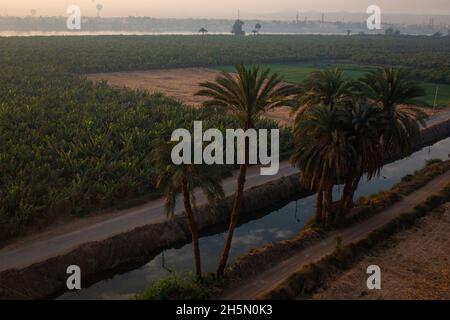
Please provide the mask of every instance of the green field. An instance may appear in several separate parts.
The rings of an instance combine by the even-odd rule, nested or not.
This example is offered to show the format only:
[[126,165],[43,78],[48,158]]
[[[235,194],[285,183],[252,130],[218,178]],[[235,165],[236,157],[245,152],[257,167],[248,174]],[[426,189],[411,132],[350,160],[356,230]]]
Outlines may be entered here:
[[[333,67],[338,67],[344,70],[347,77],[355,80],[363,76],[367,72],[374,69],[375,67],[344,64],[312,64],[290,63],[288,64],[266,64],[262,65],[269,68],[273,71],[283,75],[286,81],[294,83],[298,83],[306,79],[311,72],[322,69]],[[446,84],[438,84],[438,96],[436,100],[436,104],[440,108],[450,107],[450,85]],[[431,106],[434,104],[437,84],[421,82],[422,84],[427,91],[427,95],[423,100]],[[234,66],[222,66],[217,68],[217,69],[230,72],[234,70]]]
[[[26,231],[26,227],[46,224],[63,217],[83,215],[145,197],[157,196],[156,172],[150,160],[154,142],[163,137],[168,137],[175,128],[188,127],[194,120],[204,120],[206,127],[234,128],[237,120],[225,113],[212,109],[194,110],[164,96],[110,87],[103,83],[92,83],[85,78],[84,74],[95,73],[189,67],[210,67],[240,63],[266,64],[286,76],[287,80],[297,82],[305,78],[310,71],[324,67],[323,61],[341,61],[350,77],[359,77],[364,70],[360,65],[376,65],[401,66],[415,72],[414,78],[429,82],[435,81],[450,84],[450,41],[436,37],[334,36],[270,36],[248,37],[212,36],[169,36],[87,36],[65,37],[0,37],[0,149],[0,242]],[[281,153],[292,149],[290,132],[283,130]],[[449,100],[449,86],[443,86],[439,96]],[[276,124],[269,121],[260,122],[261,128],[274,128]]]

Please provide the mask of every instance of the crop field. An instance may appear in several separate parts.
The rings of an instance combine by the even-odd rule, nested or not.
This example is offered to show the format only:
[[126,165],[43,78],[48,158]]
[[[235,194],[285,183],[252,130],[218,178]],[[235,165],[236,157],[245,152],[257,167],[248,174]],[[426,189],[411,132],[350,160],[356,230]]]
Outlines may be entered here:
[[[304,80],[311,72],[327,68],[333,68],[338,67],[344,70],[346,76],[351,79],[355,80],[363,76],[363,74],[376,68],[374,67],[361,65],[343,64],[330,64],[326,63],[322,64],[283,63],[284,64],[265,64],[264,66],[269,68],[273,71],[283,75],[286,81],[294,83],[299,83]],[[440,108],[445,108],[450,106],[450,84],[436,84],[420,81],[422,86],[427,90],[427,96],[422,99],[425,103],[433,107],[436,94],[436,89],[438,86],[437,93],[436,106]],[[233,71],[234,67],[232,66],[221,66],[216,69],[223,71]]]
[[[445,38],[421,37],[351,36],[262,36],[258,37],[200,36],[85,36],[63,37],[0,37],[0,179],[0,241],[22,233],[27,226],[44,225],[56,220],[61,216],[76,216],[88,214],[134,198],[158,196],[155,186],[155,173],[149,158],[155,140],[169,135],[175,128],[186,127],[195,120],[204,120],[206,126],[231,129],[237,125],[235,119],[218,109],[186,108],[179,102],[161,95],[123,88],[111,87],[102,82],[92,82],[85,78],[86,74],[181,68],[215,67],[244,63],[268,64],[273,70],[285,74],[288,81],[298,82],[321,61],[331,61],[342,64],[400,66],[413,70],[412,78],[424,81],[441,83],[439,99],[448,99],[448,86],[450,82],[450,41]],[[281,137],[281,152],[289,150],[292,136],[286,130]],[[276,122],[264,120],[259,125],[266,128],[275,128]],[[347,70],[356,77],[361,70]],[[193,80],[185,77],[192,84]]]

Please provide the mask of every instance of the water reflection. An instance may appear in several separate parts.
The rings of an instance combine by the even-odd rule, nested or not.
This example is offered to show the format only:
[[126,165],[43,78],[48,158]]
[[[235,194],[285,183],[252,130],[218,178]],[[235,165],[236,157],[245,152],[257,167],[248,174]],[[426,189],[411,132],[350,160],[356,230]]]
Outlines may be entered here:
[[[60,298],[64,299],[128,299],[132,295],[145,289],[151,282],[169,274],[171,271],[186,272],[193,270],[193,266],[191,244],[178,249],[167,250],[142,267],[127,273],[118,275],[111,279],[103,281],[77,293],[67,293]],[[253,248],[260,247],[272,242],[289,238],[298,232],[308,221],[312,217],[315,207],[315,196],[310,196],[292,202],[280,209],[272,212],[265,216],[242,225],[236,229],[230,256],[230,261]],[[450,148],[450,138],[442,141],[429,148],[425,148],[410,157],[385,166],[379,177],[370,181],[363,180],[356,193],[356,197],[374,194],[388,189],[398,182],[406,175],[424,167],[426,161],[432,159],[448,159]],[[200,239],[203,267],[205,271],[214,271],[225,239],[225,232],[215,235],[204,237]],[[335,198],[342,192],[342,188],[338,186],[334,189]]]

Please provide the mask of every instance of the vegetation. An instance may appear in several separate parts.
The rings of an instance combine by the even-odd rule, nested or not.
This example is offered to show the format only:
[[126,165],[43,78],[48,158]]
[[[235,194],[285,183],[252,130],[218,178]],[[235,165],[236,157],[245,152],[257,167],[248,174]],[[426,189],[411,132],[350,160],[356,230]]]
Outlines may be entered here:
[[[264,64],[261,66],[272,69],[272,71],[284,76],[285,80],[292,83],[299,83],[307,80],[311,73],[312,73],[322,70],[338,68],[343,71],[348,79],[355,81],[362,77],[366,74],[377,69],[376,66],[363,65],[340,63],[328,63],[327,62],[314,64],[306,63],[276,63]],[[421,105],[427,107],[445,108],[450,106],[450,85],[447,84],[431,83],[422,78],[417,76],[416,70],[407,69],[409,71],[403,75],[411,79],[423,80],[419,83],[426,91],[426,96],[422,98]],[[233,67],[231,66],[220,66],[216,68],[222,71],[231,71]]]
[[[68,76],[50,69],[45,72],[40,70],[26,70],[20,77],[6,71],[1,75],[0,132],[0,187],[0,239],[4,240],[20,233],[29,225],[44,224],[69,214],[81,215],[141,197],[150,198],[159,196],[156,186],[157,172],[151,164],[150,154],[155,140],[170,136],[174,129],[190,127],[194,120],[203,120],[204,126],[222,129],[237,127],[238,121],[215,108],[193,109],[159,95],[152,95],[142,92],[112,89],[104,83],[94,84],[75,77]],[[275,124],[269,121],[262,120],[256,125],[267,128],[276,128]],[[229,175],[232,167],[222,167],[222,176]],[[284,141],[289,142],[288,133],[284,130]],[[284,145],[284,152],[290,147]]]
[[207,279],[202,283],[196,281],[190,276],[174,274],[158,281],[153,285],[142,293],[133,297],[138,300],[207,300],[211,298],[215,292],[214,287],[209,285],[212,282]]
[[258,37],[211,36],[207,38],[208,46],[202,45],[203,41],[197,36],[144,36],[56,37],[18,37],[0,38],[1,65],[22,69],[34,69],[38,66],[63,66],[65,70],[77,73],[85,73],[183,67],[231,65],[239,63],[250,63],[301,62],[305,64],[330,62],[338,64],[349,63],[357,65],[403,67],[414,73],[416,79],[428,82],[450,83],[449,73],[450,59],[450,44],[446,38],[411,36],[398,37],[374,36],[354,36],[350,37],[305,35],[262,35]]
[[[369,179],[378,174],[388,158],[395,155],[408,156],[420,141],[420,126],[425,116],[418,108],[404,105],[413,102],[414,98],[424,95],[424,90],[414,82],[403,79],[401,71],[393,69],[376,70],[368,74],[359,81],[352,83],[344,79],[341,69],[316,71],[301,84],[300,105],[295,121],[294,130],[294,150],[291,159],[292,164],[299,168],[302,182],[308,187],[317,190],[316,222],[328,226],[342,219],[346,212],[352,207],[354,194],[363,175],[367,174]],[[333,202],[333,186],[345,184],[338,217]]]
[[[274,88],[282,79],[277,76],[270,77],[268,71],[240,68],[240,91],[230,90],[223,96],[219,88],[233,86],[233,79],[224,75],[216,88],[213,83],[205,88],[215,105],[193,110],[161,95],[123,89],[113,89],[105,83],[91,83],[84,78],[84,73],[164,68],[225,65],[230,63],[293,61],[311,62],[327,60],[347,61],[357,63],[400,65],[421,70],[436,81],[448,82],[450,44],[445,39],[424,37],[399,37],[394,40],[383,36],[355,36],[349,37],[327,36],[262,36],[252,38],[217,36],[202,39],[198,36],[136,36],[0,38],[0,173],[0,241],[22,233],[27,226],[45,224],[68,214],[81,215],[141,197],[149,198],[161,195],[157,187],[158,171],[152,162],[151,155],[156,140],[167,139],[175,128],[188,128],[194,120],[202,120],[205,127],[226,128],[276,128],[273,122],[258,119],[259,115],[271,107],[285,103],[286,87]],[[241,169],[234,211],[231,216],[230,230],[219,271],[224,267],[239,209],[246,168],[245,163]],[[281,136],[281,153],[288,153],[292,148],[291,135],[286,129]],[[233,97],[246,98],[256,104],[234,103]],[[322,106],[320,111],[329,117],[336,111]],[[222,167],[219,176],[228,175],[232,168]],[[258,94],[256,89],[263,87],[265,94]],[[387,50],[393,54],[385,56]]]
[[153,152],[154,169],[158,172],[157,185],[166,200],[165,206],[166,212],[169,217],[173,218],[178,194],[182,194],[185,212],[187,217],[192,239],[197,280],[202,280],[202,274],[200,248],[199,243],[198,228],[195,217],[195,188],[201,188],[211,206],[225,197],[221,182],[220,170],[217,166],[181,165],[175,165],[171,158],[171,152],[174,145],[163,141],[159,145]]
[[424,126],[426,115],[415,106],[420,105],[417,98],[425,96],[425,90],[416,82],[406,80],[402,70],[390,68],[382,70],[377,70],[367,74],[356,84],[358,95],[373,101],[380,107],[383,116],[382,131],[382,137],[384,150],[387,155],[399,155],[403,157],[409,155],[411,151],[420,141],[420,125]]
[[205,34],[208,33],[208,30],[203,27],[199,30],[199,33],[203,34],[202,35],[202,39],[204,39]]
[[306,298],[315,292],[328,281],[336,276],[361,259],[365,253],[379,245],[399,231],[412,227],[421,218],[427,215],[444,210],[441,206],[450,200],[450,185],[447,185],[442,191],[428,198],[424,203],[417,206],[411,211],[402,214],[385,225],[369,234],[366,238],[346,246],[325,257],[321,260],[306,266],[302,268],[282,284],[268,294],[263,298],[272,299],[289,299]]
[[[270,75],[270,69],[261,69],[256,66],[248,69],[242,65],[236,66],[237,76],[225,72],[217,78],[215,82],[206,82],[199,85],[203,88],[196,94],[210,99],[205,102],[205,106],[220,106],[226,108],[236,119],[239,123],[241,129],[245,131],[256,127],[257,120],[266,112],[276,107],[292,105],[293,101],[290,98],[294,89],[291,85],[283,84],[282,78],[276,74]],[[230,216],[230,223],[224,249],[218,267],[217,274],[219,278],[223,276],[227,262],[235,228],[239,218],[239,212],[242,202],[246,176],[249,161],[248,159],[250,147],[248,138],[244,140],[243,146],[246,157],[240,167],[234,204]]]

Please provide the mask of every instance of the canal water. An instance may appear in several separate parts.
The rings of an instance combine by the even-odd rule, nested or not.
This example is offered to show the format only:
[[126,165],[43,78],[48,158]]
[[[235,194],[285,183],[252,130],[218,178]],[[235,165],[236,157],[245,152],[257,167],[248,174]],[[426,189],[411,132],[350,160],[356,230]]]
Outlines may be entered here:
[[[83,290],[64,294],[58,299],[127,299],[134,294],[141,292],[153,282],[175,271],[180,273],[193,271],[193,265],[191,243],[180,248],[167,250],[163,252],[143,266],[127,273],[116,275],[110,279],[101,281]],[[292,202],[277,210],[273,211],[262,217],[243,224],[236,229],[230,256],[230,262],[251,249],[263,246],[276,241],[290,238],[301,230],[313,215],[315,207],[315,196],[309,196]],[[450,137],[415,153],[411,156],[385,166],[380,176],[370,181],[362,181],[357,192],[357,196],[367,196],[389,189],[404,177],[424,167],[427,160],[434,159],[446,160],[449,156],[450,148]],[[220,233],[210,236],[202,237],[200,241],[203,267],[206,272],[214,271],[221,253],[226,233]],[[341,192],[342,187],[335,187],[335,197]]]

